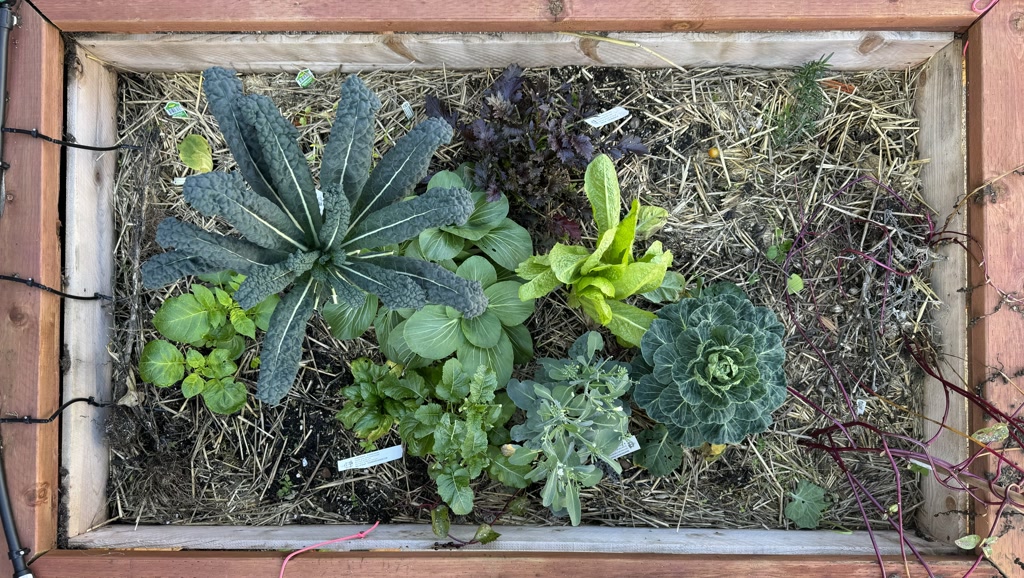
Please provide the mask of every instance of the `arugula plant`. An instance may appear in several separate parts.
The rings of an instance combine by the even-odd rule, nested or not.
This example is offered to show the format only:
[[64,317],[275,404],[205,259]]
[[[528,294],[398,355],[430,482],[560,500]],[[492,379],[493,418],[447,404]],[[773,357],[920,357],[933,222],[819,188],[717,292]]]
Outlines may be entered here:
[[696,447],[705,444],[736,444],[748,435],[765,431],[772,423],[772,412],[783,404],[786,394],[786,380],[783,366],[785,355],[782,340],[785,331],[774,312],[767,308],[754,306],[740,288],[730,283],[717,283],[704,288],[699,295],[663,307],[641,340],[640,354],[633,359],[632,374],[636,382],[632,399],[654,420],[665,424],[670,439],[685,446]]
[[[166,389],[180,382],[185,399],[200,395],[208,408],[217,414],[232,414],[245,405],[246,387],[233,379],[238,371],[236,361],[245,351],[247,343],[244,337],[255,339],[257,328],[266,331],[279,298],[273,295],[249,309],[244,309],[233,299],[232,294],[244,280],[244,276],[228,272],[219,277],[207,278],[221,284],[212,289],[200,284],[192,284],[189,293],[166,300],[154,316],[153,323],[159,333],[166,338],[148,342],[141,353],[139,365],[140,377],[147,382]],[[173,342],[189,346],[184,353]]]
[[487,299],[487,307],[483,314],[471,319],[451,307],[429,305],[411,314],[392,328],[384,320],[377,326],[379,339],[387,345],[383,348],[391,360],[400,363],[410,361],[408,352],[427,360],[438,360],[446,358],[454,353],[468,373],[474,373],[478,367],[487,367],[495,372],[499,384],[506,384],[511,377],[514,363],[527,363],[533,356],[533,341],[524,323],[534,311],[534,299],[520,300],[521,280],[498,281],[496,269],[489,261],[481,256],[472,256],[462,263],[455,272],[459,277],[479,282]]
[[634,256],[635,240],[647,237],[667,221],[667,210],[656,207],[641,207],[636,199],[625,218],[620,218],[621,198],[617,176],[611,158],[599,154],[589,165],[586,172],[584,186],[596,222],[598,235],[597,245],[593,250],[580,246],[557,243],[547,255],[529,257],[517,270],[517,274],[530,282],[520,288],[519,296],[524,300],[538,298],[563,285],[570,286],[568,302],[570,306],[581,307],[588,316],[607,328],[625,344],[636,346],[654,318],[654,314],[624,302],[628,297],[658,290],[663,284],[667,270],[672,262],[672,252],[664,251],[660,242],[654,242],[639,259]]
[[374,119],[381,102],[355,75],[344,81],[339,105],[319,173],[325,210],[321,213],[310,169],[297,142],[298,131],[266,96],[242,94],[242,84],[233,71],[213,67],[204,73],[203,89],[239,169],[237,173],[214,172],[188,177],[183,190],[185,200],[202,214],[225,218],[244,238],[219,235],[169,217],[157,229],[157,243],[173,250],[150,259],[143,267],[143,285],[154,289],[187,275],[233,269],[247,275],[235,296],[243,308],[251,307],[268,296],[284,292],[263,342],[257,398],[275,405],[287,394],[298,372],[306,322],[319,305],[342,302],[356,311],[365,306],[376,311],[378,301],[390,308],[419,308],[430,302],[451,307],[471,319],[484,312],[487,301],[479,284],[459,277],[435,264],[394,255],[389,247],[413,238],[426,228],[465,224],[475,206],[469,192],[460,188],[438,188],[406,200],[426,174],[434,149],[451,138],[452,130],[443,120],[428,119],[396,142],[371,171]]
[[511,400],[527,414],[526,422],[511,428],[511,439],[522,443],[522,447],[511,445],[506,448],[511,454],[509,461],[512,465],[534,465],[526,478],[531,481],[546,481],[541,494],[543,503],[557,514],[567,511],[573,525],[579,525],[581,517],[580,489],[598,484],[604,474],[596,464],[602,461],[619,474],[622,467],[610,456],[628,436],[629,406],[620,398],[630,390],[631,384],[625,364],[595,356],[604,346],[603,338],[596,332],[589,332],[578,338],[570,349],[568,359],[542,359],[534,381],[510,381],[506,389]]

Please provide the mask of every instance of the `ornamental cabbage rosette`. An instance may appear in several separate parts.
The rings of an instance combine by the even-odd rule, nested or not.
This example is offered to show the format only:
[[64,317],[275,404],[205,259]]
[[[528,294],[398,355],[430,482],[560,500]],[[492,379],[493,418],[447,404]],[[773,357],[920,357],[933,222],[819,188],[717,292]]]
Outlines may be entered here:
[[785,354],[782,343],[784,331],[775,314],[767,308],[754,306],[739,287],[729,283],[718,283],[703,290],[699,296],[685,299],[662,308],[641,341],[641,354],[633,360],[632,372],[635,380],[634,400],[653,419],[666,425],[672,438],[685,446],[694,447],[704,444],[735,444],[750,434],[765,431],[772,423],[772,412],[782,405],[786,394],[786,383],[783,365]]

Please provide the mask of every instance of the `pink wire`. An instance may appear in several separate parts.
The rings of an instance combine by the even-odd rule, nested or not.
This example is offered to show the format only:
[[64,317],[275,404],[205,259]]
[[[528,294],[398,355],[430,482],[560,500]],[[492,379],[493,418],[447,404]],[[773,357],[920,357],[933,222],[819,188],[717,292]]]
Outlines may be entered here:
[[979,4],[983,1],[981,0],[974,0],[971,7],[974,12],[978,14],[983,14],[988,11],[996,5],[1000,0],[988,0],[988,1],[984,8],[979,8]]
[[289,561],[294,557],[307,551],[320,548],[327,545],[344,541],[355,539],[362,539],[371,532],[380,524],[378,520],[373,526],[366,530],[353,535],[323,542],[306,547],[289,554],[283,561],[279,575],[279,578],[284,578],[285,569]]

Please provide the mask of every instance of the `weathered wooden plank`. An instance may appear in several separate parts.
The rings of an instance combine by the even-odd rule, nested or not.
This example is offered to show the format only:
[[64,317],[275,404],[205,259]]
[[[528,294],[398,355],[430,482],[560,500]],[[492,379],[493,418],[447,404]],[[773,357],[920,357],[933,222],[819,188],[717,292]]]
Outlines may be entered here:
[[[69,149],[66,154],[65,239],[65,273],[68,293],[89,296],[95,292],[112,295],[114,232],[112,195],[116,170],[117,153]],[[67,534],[75,536],[106,519],[106,487],[109,463],[103,424],[107,410],[82,404],[71,408],[62,415],[62,465],[68,472],[65,490],[68,509]],[[64,326],[69,328],[64,337],[67,358],[63,383],[63,399],[93,396],[105,402],[110,396],[112,365],[107,349],[110,337],[111,317],[109,306],[103,302],[70,300],[65,303]],[[66,118],[69,132],[78,142],[97,145],[110,145],[117,139],[117,75],[86,56],[79,47],[69,68]]]
[[[192,34],[154,35],[93,35],[76,38],[93,56],[116,68],[140,72],[177,72],[202,70],[210,66],[229,66],[245,72],[297,71],[307,67],[317,73],[338,69],[355,72],[362,70],[405,70],[419,68],[474,69],[504,67],[515,62],[523,66],[584,65],[643,67],[666,67],[666,62],[640,48],[563,34],[528,34],[506,33],[453,35],[435,34],[198,35]],[[923,32],[856,32],[766,33],[702,33],[610,34],[611,38],[638,42],[683,67],[743,66],[787,69],[831,54],[830,64],[838,70],[902,69],[923,63],[953,39],[951,33]]]
[[372,0],[349,0],[343,3],[302,0],[284,3],[267,0],[183,0],[178,2],[101,0],[74,2],[67,0],[35,0],[35,5],[62,30],[69,32],[248,31],[457,32],[618,31],[703,31],[708,32],[753,30],[963,30],[976,18],[968,2],[941,0],[856,0],[832,0],[828,1],[778,0],[758,3],[747,0],[719,0],[715,2],[682,2],[675,0],[480,0],[468,4],[426,0],[418,2],[383,2]]
[[[698,576],[704,578],[730,578],[752,576],[763,578],[816,578],[840,576],[844,578],[877,578],[880,574],[874,557],[726,556],[690,556],[618,554],[514,553],[464,551],[460,552],[356,552],[346,553],[312,552],[296,557],[287,566],[287,576],[358,576],[362,578],[389,578],[412,575],[457,578],[475,578],[481,576],[533,576],[584,577],[612,576],[659,577]],[[31,569],[42,578],[68,577],[85,578],[145,578],[187,576],[217,576],[227,578],[277,575],[286,552],[174,552],[95,550],[52,551],[35,562]],[[950,578],[964,575],[973,561],[960,557],[932,557],[927,560],[935,575]],[[886,558],[886,576],[891,578],[908,576],[901,559]],[[978,578],[992,578],[995,574],[987,563],[972,574]],[[913,576],[925,575],[919,565],[912,561],[908,567]]]
[[[48,286],[61,287],[60,227],[58,209],[60,186],[60,147],[24,135],[4,134],[4,160],[11,165],[5,176],[5,208],[0,220],[0,273],[30,277]],[[0,289],[0,416],[48,416],[58,407],[59,393],[60,298],[35,288],[4,282]],[[8,76],[9,101],[4,126],[39,130],[47,134],[62,134],[63,102],[62,42],[59,33],[26,3],[19,7],[21,22],[11,33]],[[3,459],[18,532],[22,545],[40,553],[52,547],[56,538],[58,442],[57,423],[41,425],[8,424],[0,427],[3,443]],[[10,572],[10,564],[4,555],[0,573]]]
[[[522,551],[752,555],[823,555],[846,556],[871,555],[874,549],[866,532],[841,535],[829,531],[796,533],[782,530],[734,530],[688,529],[673,530],[647,528],[502,526],[502,539],[476,548],[485,550]],[[355,534],[366,528],[361,526],[232,527],[228,532],[218,526],[153,526],[109,525],[71,539],[72,547],[108,549],[166,548],[244,550],[293,550],[336,537]],[[411,550],[430,551],[437,540],[427,525],[407,524],[380,525],[368,538],[355,542],[341,542],[327,547],[334,550]],[[901,551],[898,535],[893,532],[878,532],[875,537],[883,555],[897,555]],[[914,545],[925,555],[949,554],[957,551],[952,545],[914,539]],[[477,528],[453,526],[452,535],[471,537]]]
[[[1024,160],[1024,108],[1021,104],[1024,82],[1024,0],[1003,0],[968,31],[968,190],[988,184],[970,201],[968,212],[969,232],[983,247],[982,263],[970,262],[970,277],[973,289],[970,295],[969,366],[972,386],[998,409],[1019,418],[1024,398],[1024,347],[1020,344],[1024,330],[1024,246],[1021,242],[1021,224],[1024,220],[1024,173],[1014,171]],[[993,527],[996,507],[976,509],[975,533],[1000,536],[994,547],[993,561],[1007,576],[1024,576],[1024,517],[1011,511]],[[987,457],[975,461],[976,473],[998,479],[1000,467],[995,458]],[[977,411],[973,417],[972,429],[990,425],[989,417]],[[1017,449],[1004,456],[1019,466],[1024,466],[1024,455]],[[1019,478],[1011,478],[1000,483],[1019,482]]]
[[[921,172],[923,198],[938,214],[940,224],[952,213],[948,226],[952,233],[966,232],[966,214],[956,206],[966,192],[966,172],[964,142],[964,86],[962,62],[962,41],[958,40],[951,43],[932,58],[922,71],[915,110],[921,124],[918,142],[920,158],[930,160]],[[967,322],[966,299],[967,273],[966,254],[958,245],[950,244],[936,249],[940,259],[931,271],[931,286],[942,304],[930,312],[934,319],[935,339],[941,358],[941,368],[946,378],[957,385],[966,384],[966,340]],[[922,479],[923,502],[916,517],[920,527],[933,538],[948,544],[969,532],[968,495],[964,491],[947,489],[932,476]],[[955,464],[969,458],[968,440],[948,429],[942,429],[929,450],[933,457]],[[923,413],[939,421],[947,412],[947,398],[942,383],[926,375],[923,386]],[[968,429],[968,406],[965,398],[952,394],[945,424],[958,433]],[[925,421],[923,425],[924,440],[939,432],[938,424]]]

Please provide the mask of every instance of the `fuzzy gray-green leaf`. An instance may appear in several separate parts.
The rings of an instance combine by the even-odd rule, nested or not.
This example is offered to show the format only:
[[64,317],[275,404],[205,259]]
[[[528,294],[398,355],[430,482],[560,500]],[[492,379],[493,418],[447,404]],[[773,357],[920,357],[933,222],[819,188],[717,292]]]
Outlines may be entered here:
[[268,265],[282,261],[288,257],[288,253],[264,248],[239,238],[228,237],[206,231],[194,225],[170,217],[163,220],[158,226],[156,238],[158,244],[165,248],[173,247],[182,255],[197,257],[217,270],[230,269],[246,275],[252,267],[259,265]]
[[211,172],[187,178],[183,189],[183,196],[190,205],[207,216],[224,218],[248,240],[263,247],[291,252],[297,249],[306,250],[304,234],[276,204],[247,190],[239,173]]
[[403,242],[416,236],[426,228],[465,223],[473,209],[473,203],[469,193],[464,189],[453,188],[451,189],[433,189],[417,197],[388,206],[370,214],[360,222],[353,222],[353,226],[341,246],[350,249],[372,249]]
[[417,284],[424,292],[427,303],[448,306],[458,310],[469,319],[475,317],[487,309],[488,301],[479,282],[465,279],[433,263],[406,257],[385,256],[374,259],[374,263],[407,277]]
[[325,192],[330,186],[344,194],[351,205],[356,202],[369,176],[374,137],[374,116],[381,104],[377,96],[355,75],[349,75],[341,86],[341,94],[329,139],[324,151],[320,174],[321,185]]
[[293,384],[298,371],[302,353],[302,343],[305,333],[306,324],[314,309],[315,283],[311,276],[307,275],[300,279],[280,301],[274,312],[260,352],[261,367],[257,388],[257,397],[266,404],[277,404],[285,396]]
[[414,186],[425,177],[431,157],[438,146],[450,142],[453,132],[451,126],[444,120],[437,118],[429,118],[396,142],[395,146],[387,152],[373,170],[361,193],[357,202],[353,203],[353,223],[358,223],[366,216],[410,194]]
[[419,309],[426,304],[424,291],[415,283],[407,277],[389,269],[361,260],[354,260],[339,268],[343,274],[355,285],[366,292],[377,295],[380,299],[382,304],[390,309],[399,309],[406,308]]
[[218,272],[224,269],[215,265],[211,265],[200,258],[172,250],[152,257],[143,264],[141,268],[143,286],[150,290],[165,286],[189,275],[195,275]]
[[263,154],[266,165],[270,171],[270,178],[282,207],[305,233],[307,242],[311,245],[316,242],[316,235],[321,225],[321,218],[312,177],[306,160],[297,142],[298,132],[294,125],[283,117],[273,101],[262,95],[246,95],[238,101],[242,114],[255,129],[255,135]]
[[203,89],[210,107],[240,171],[245,179],[256,193],[272,201],[277,198],[262,152],[256,140],[254,127],[241,115],[237,100],[243,97],[242,84],[233,71],[213,66],[203,73]]
[[246,278],[235,293],[234,298],[242,309],[250,309],[271,295],[279,293],[285,289],[300,275],[310,270],[317,260],[320,254],[315,252],[309,253],[297,252],[284,261],[268,266],[259,266],[251,268]]

